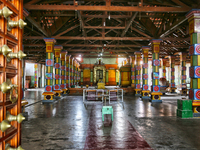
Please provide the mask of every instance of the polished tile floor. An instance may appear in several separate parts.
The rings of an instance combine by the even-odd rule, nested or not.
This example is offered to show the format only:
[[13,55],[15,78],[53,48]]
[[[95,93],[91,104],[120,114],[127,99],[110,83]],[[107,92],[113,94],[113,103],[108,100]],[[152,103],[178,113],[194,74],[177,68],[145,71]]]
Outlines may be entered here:
[[43,89],[33,89],[25,92],[25,99],[29,101],[29,105],[25,109],[28,114],[28,121],[22,121],[22,147],[27,150],[53,150],[76,149],[87,149],[91,148],[96,149],[164,149],[170,150],[175,149],[191,150],[200,149],[200,119],[181,119],[176,117],[176,99],[182,98],[179,96],[173,96],[173,95],[162,97],[164,103],[158,104],[152,104],[147,101],[141,101],[140,98],[132,96],[124,96],[124,106],[120,104],[112,104],[114,111],[114,120],[112,124],[109,115],[107,115],[104,124],[101,119],[101,110],[102,104],[96,104],[84,105],[82,102],[82,96],[66,96],[52,104],[41,104]]

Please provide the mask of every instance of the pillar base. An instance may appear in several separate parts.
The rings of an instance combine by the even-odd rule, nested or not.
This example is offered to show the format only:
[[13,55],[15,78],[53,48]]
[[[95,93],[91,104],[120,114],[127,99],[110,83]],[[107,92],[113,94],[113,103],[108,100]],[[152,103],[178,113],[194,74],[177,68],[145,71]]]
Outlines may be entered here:
[[143,90],[142,93],[142,99],[150,99],[150,95],[149,97],[150,93],[149,95],[150,91],[148,90]]
[[152,92],[151,95],[151,102],[154,103],[162,103],[162,100],[160,99],[162,94],[161,92]]
[[141,91],[141,89],[135,89],[135,96],[137,96],[141,97],[142,96]]
[[152,99],[148,96],[142,96],[142,99],[145,100],[149,100]]
[[53,100],[42,100],[42,103],[52,103],[56,101],[55,99]]
[[55,92],[45,92],[41,95],[44,95],[44,100],[42,100],[43,103],[48,102],[54,102],[54,96]]
[[170,93],[177,93],[175,92],[177,88],[173,87],[170,87]]
[[200,113],[193,113],[193,117],[198,118],[200,119]]
[[64,96],[68,95],[68,89],[66,88],[67,89],[62,89],[63,93],[62,91],[62,96]]
[[182,89],[181,94],[181,95],[186,96],[187,94],[187,89]]
[[61,95],[63,91],[61,90],[54,90],[55,93],[54,96],[55,99],[60,99],[61,97]]

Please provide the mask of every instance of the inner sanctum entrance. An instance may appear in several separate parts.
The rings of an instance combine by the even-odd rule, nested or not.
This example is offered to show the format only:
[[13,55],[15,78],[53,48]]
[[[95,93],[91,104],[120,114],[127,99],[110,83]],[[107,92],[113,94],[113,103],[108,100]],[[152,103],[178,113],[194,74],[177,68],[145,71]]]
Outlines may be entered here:
[[95,86],[99,81],[101,81],[105,83],[106,70],[105,66],[95,66],[94,69],[94,82]]

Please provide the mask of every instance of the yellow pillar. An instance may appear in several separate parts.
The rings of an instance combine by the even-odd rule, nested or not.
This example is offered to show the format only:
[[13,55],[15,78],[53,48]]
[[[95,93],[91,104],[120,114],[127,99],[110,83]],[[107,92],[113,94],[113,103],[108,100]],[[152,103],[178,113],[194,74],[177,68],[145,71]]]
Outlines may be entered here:
[[148,82],[148,54],[150,47],[148,46],[142,46],[143,60],[143,66],[142,64],[143,71],[142,78],[143,78],[142,93],[142,99],[150,99],[149,94],[150,92]]
[[159,77],[159,70],[160,62],[159,58],[160,46],[160,42],[163,40],[159,39],[154,39],[151,41],[152,47],[152,85],[151,100],[152,104],[154,102],[162,102],[161,98],[160,100],[162,93],[160,92]]
[[135,96],[141,96],[141,90],[142,92],[141,85],[141,63],[140,65],[141,57],[141,52],[135,52],[136,64],[136,70],[135,68],[136,76],[136,83],[135,92]]
[[53,88],[53,74],[54,58],[54,53],[53,55],[54,49],[54,43],[56,42],[54,38],[44,38],[44,39],[46,46],[46,76],[45,74],[46,78],[46,81],[45,90],[43,94],[44,96],[44,100],[42,101],[43,103],[46,102],[53,102],[54,98],[55,91],[54,93]]

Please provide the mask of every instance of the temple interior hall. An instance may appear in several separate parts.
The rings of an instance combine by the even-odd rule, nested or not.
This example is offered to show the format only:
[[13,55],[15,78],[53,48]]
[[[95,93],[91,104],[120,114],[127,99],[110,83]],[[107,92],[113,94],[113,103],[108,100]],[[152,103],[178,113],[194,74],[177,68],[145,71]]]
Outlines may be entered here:
[[200,144],[200,36],[200,0],[194,0],[0,0],[0,150],[67,150],[91,149],[98,150],[107,149],[158,150],[200,150]]

